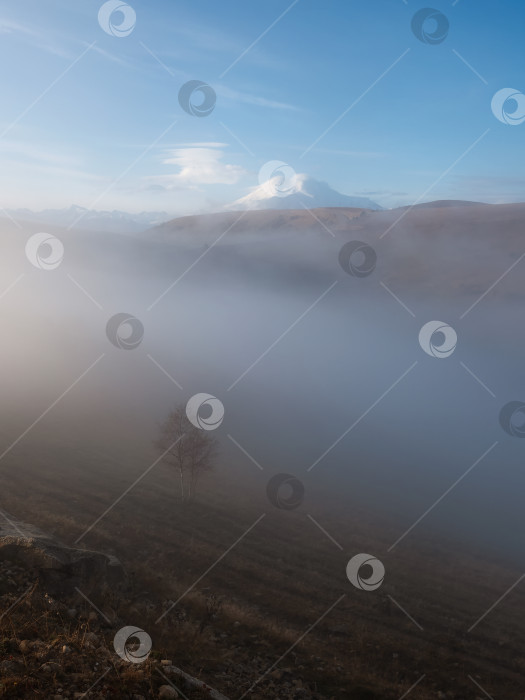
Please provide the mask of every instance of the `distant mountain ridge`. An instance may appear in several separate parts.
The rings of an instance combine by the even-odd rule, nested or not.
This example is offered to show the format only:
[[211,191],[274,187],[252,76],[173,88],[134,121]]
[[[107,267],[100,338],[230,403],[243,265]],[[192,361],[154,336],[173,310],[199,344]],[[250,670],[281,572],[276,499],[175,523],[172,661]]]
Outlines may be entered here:
[[157,225],[171,218],[167,212],[143,212],[136,214],[116,210],[110,211],[97,211],[74,205],[64,209],[49,209],[37,212],[29,209],[11,209],[5,211],[16,220],[34,222],[42,225],[57,226],[66,228],[70,226],[75,229],[112,233],[137,233]]
[[232,210],[251,210],[274,209],[285,210],[306,208],[311,209],[334,207],[355,208],[374,210],[383,210],[381,206],[367,197],[345,195],[333,189],[325,182],[317,180],[305,174],[298,174],[290,184],[294,192],[285,196],[281,196],[275,192],[279,189],[278,177],[253,189],[248,195],[236,200],[225,208]]
[[[242,212],[255,215],[249,217],[249,228],[263,230],[276,229],[285,224],[294,228],[311,228],[316,225],[315,218],[307,212],[316,212],[337,228],[347,220],[368,213],[389,211],[365,197],[353,197],[341,194],[326,184],[305,176],[298,176],[296,192],[286,197],[268,196],[268,189],[263,186],[254,189],[251,193],[218,212],[175,217],[164,211],[145,211],[135,214],[117,210],[92,210],[75,205],[62,209],[31,210],[27,208],[0,210],[0,219],[9,216],[17,221],[26,222],[44,227],[56,227],[75,230],[119,234],[137,234],[152,230],[157,231],[193,230],[206,226],[221,226],[223,222],[234,223],[236,217]],[[390,211],[403,210],[466,208],[478,206],[491,206],[482,203],[457,200],[442,200],[401,207]]]

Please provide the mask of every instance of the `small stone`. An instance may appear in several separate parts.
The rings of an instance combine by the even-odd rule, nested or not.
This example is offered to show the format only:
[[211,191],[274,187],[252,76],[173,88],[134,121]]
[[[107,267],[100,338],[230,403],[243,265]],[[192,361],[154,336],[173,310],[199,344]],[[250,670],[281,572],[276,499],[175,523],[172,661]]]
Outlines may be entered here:
[[175,689],[168,685],[164,685],[159,688],[159,694],[158,696],[159,700],[167,700],[176,698],[180,697]]
[[71,608],[67,610],[67,614],[70,619],[72,619],[76,618],[77,614],[77,610],[75,608]]
[[94,622],[98,620],[98,616],[96,612],[93,611],[89,613],[88,619],[90,622]]
[[62,653],[66,654],[71,652],[71,648],[69,646],[65,645],[63,645],[61,651]]
[[170,666],[172,665],[172,661],[170,660],[165,659],[161,660],[161,665],[164,666]]
[[54,673],[60,670],[60,666],[58,663],[52,662],[48,662],[43,665],[41,670],[45,673],[48,674]]
[[19,647],[20,652],[24,654],[30,652],[31,649],[33,645],[31,641],[26,639],[20,642]]

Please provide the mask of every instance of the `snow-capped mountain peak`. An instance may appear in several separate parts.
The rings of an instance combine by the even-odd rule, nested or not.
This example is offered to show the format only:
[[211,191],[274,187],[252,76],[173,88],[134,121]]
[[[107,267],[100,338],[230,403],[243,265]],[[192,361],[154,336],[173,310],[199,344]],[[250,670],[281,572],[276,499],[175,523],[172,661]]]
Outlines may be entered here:
[[292,169],[288,166],[280,169],[270,176],[248,194],[225,208],[232,210],[291,209],[330,207],[352,207],[379,210],[383,208],[367,197],[344,195],[331,188],[327,183],[317,180],[305,174],[295,174]]

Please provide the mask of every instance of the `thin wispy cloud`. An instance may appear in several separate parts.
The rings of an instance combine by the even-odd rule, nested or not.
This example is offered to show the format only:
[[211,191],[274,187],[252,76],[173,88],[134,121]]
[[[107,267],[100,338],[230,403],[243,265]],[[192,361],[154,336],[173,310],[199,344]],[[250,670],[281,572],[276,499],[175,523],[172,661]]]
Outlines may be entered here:
[[[92,48],[92,52],[93,51],[104,58],[117,64],[122,67],[127,69],[134,68],[133,62],[122,57],[122,55],[111,52],[106,49],[104,49],[97,45]],[[82,43],[86,46],[90,45],[86,42]]]
[[32,29],[27,26],[11,20],[6,18],[0,17],[0,33],[7,34],[24,34],[30,36],[41,36],[36,31]]
[[227,87],[223,85],[219,85],[215,88],[218,96],[228,100],[240,103],[252,105],[259,107],[281,110],[296,111],[300,111],[300,109],[294,105],[265,97],[244,92]]
[[29,140],[0,140],[0,152],[3,157],[3,163],[6,155],[15,156],[21,160],[26,160],[31,162],[38,161],[52,164],[65,165],[71,165],[80,163],[70,152],[63,152],[59,151],[55,148],[46,148],[41,144],[34,143]]
[[11,35],[17,39],[25,42],[36,48],[56,56],[70,60],[74,58],[74,53],[63,47],[54,37],[51,43],[49,33],[45,33],[25,24],[20,23],[7,18],[0,18],[0,34]]
[[[387,157],[389,155],[385,152],[371,151],[349,150],[339,149],[316,148],[314,152],[321,154],[333,155],[347,157],[369,159],[378,159]],[[297,145],[293,150],[305,150]]]
[[[21,40],[35,48],[68,60],[73,60],[78,54],[78,47],[89,47],[93,41],[79,40],[73,35],[49,29],[45,31],[27,24],[23,24],[4,17],[0,17],[0,34],[11,35],[17,39]],[[103,57],[125,68],[133,68],[134,64],[119,53],[112,52],[95,44],[91,50]]]

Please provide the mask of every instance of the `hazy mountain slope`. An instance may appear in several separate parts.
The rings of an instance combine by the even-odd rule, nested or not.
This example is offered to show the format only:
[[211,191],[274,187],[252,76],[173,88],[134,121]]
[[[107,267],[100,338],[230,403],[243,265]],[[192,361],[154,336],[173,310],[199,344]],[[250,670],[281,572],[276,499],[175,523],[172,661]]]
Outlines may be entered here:
[[226,231],[233,234],[244,233],[281,233],[285,231],[306,231],[317,230],[324,225],[338,231],[345,231],[349,222],[365,214],[367,210],[362,208],[330,208],[326,207],[308,211],[304,209],[284,211],[272,210],[239,212],[233,211],[222,213],[181,217],[165,222],[153,228],[145,234],[149,239],[165,239],[173,242],[178,235],[190,234],[194,236],[213,233],[218,236]]
[[[305,284],[338,267],[338,252],[345,241],[358,240],[368,243],[377,253],[377,267],[373,275],[397,292],[418,299],[421,294],[460,299],[481,294],[525,252],[525,204],[495,205],[442,203],[421,207],[375,212],[351,208],[322,208],[309,211],[304,210],[247,212],[240,216],[237,212],[175,219],[145,233],[143,239],[188,247],[215,246],[209,254],[212,259],[243,271],[264,263],[277,274],[279,268],[284,275],[298,277]],[[491,295],[523,296],[525,291],[518,271],[504,280]]]
[[445,208],[462,207],[481,206],[486,203],[479,202],[460,200],[438,200],[436,201],[426,202],[417,204],[412,206],[399,207],[395,209],[399,209],[428,208]]

